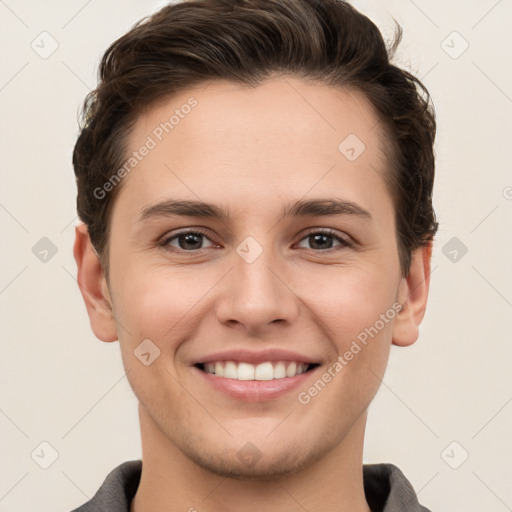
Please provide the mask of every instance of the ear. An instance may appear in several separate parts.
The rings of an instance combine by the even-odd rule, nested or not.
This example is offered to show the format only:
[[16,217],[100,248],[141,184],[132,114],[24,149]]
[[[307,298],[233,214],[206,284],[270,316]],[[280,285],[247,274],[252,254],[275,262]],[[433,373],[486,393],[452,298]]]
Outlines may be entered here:
[[118,339],[115,320],[113,314],[111,299],[106,281],[100,261],[90,239],[87,226],[83,223],[75,228],[75,240],[73,252],[77,264],[78,270],[77,281],[86,306],[90,321],[91,327],[97,338],[105,342],[110,342]]
[[419,338],[419,326],[425,314],[430,281],[430,272],[432,248],[431,242],[425,247],[421,247],[413,252],[410,270],[407,277],[402,278],[399,289],[397,301],[402,305],[402,309],[395,318],[393,329],[393,338],[392,343],[398,346],[408,346],[413,344]]

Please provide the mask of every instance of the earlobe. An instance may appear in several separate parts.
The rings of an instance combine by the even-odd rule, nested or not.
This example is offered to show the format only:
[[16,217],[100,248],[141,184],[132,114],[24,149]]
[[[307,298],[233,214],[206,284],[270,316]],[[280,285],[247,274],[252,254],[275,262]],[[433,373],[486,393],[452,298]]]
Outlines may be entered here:
[[426,246],[416,249],[413,254],[409,274],[407,277],[402,278],[399,293],[398,300],[402,306],[402,310],[396,316],[393,327],[393,336],[392,343],[398,346],[408,346],[413,344],[419,338],[419,326],[425,314],[430,281],[430,271],[432,248],[432,242]]
[[88,231],[87,226],[83,223],[75,228],[75,240],[73,252],[78,270],[77,277],[77,281],[88,312],[92,330],[98,339],[107,342],[115,341],[118,339],[115,319],[113,315],[112,302],[102,267],[101,263],[91,242]]

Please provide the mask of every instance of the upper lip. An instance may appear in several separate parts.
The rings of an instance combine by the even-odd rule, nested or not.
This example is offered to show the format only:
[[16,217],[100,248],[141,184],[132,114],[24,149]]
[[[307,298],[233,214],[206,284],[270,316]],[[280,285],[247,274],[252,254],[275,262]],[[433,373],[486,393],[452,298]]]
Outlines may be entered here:
[[244,362],[252,364],[257,364],[270,361],[291,361],[300,362],[308,364],[318,364],[320,360],[291,351],[279,349],[270,349],[262,350],[257,352],[245,349],[233,349],[209,354],[196,359],[192,363],[193,365],[203,363],[222,361],[227,361]]

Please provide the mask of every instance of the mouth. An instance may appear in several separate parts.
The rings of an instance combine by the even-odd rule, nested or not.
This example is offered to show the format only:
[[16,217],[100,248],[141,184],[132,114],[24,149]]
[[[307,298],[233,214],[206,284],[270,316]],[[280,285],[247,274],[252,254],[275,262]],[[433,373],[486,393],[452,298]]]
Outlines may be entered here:
[[[279,399],[289,400],[299,388],[305,388],[321,369],[323,358],[322,354],[307,354],[275,347],[257,351],[242,348],[235,348],[220,351],[200,356],[190,362],[193,373],[198,380],[199,386],[203,387],[205,393],[219,393],[228,399],[245,402],[266,402]],[[282,402],[276,400],[276,406]]]
[[320,365],[316,363],[307,363],[300,361],[264,361],[258,364],[253,364],[242,361],[210,361],[193,365],[200,370],[215,377],[222,377],[225,379],[229,379],[241,381],[269,381],[283,379],[289,379],[310,372]]

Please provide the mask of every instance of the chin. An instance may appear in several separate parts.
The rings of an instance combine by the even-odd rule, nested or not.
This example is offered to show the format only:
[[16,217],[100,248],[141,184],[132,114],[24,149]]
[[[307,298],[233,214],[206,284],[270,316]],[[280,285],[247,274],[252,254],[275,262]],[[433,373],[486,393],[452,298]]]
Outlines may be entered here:
[[237,480],[257,480],[264,481],[295,474],[315,462],[330,450],[330,446],[302,446],[298,443],[293,446],[290,442],[284,446],[280,443],[280,450],[268,443],[266,447],[260,449],[252,443],[248,442],[241,447],[214,449],[210,447],[201,447],[197,445],[188,445],[186,450],[183,450],[186,456],[202,469],[225,478],[229,478]]

